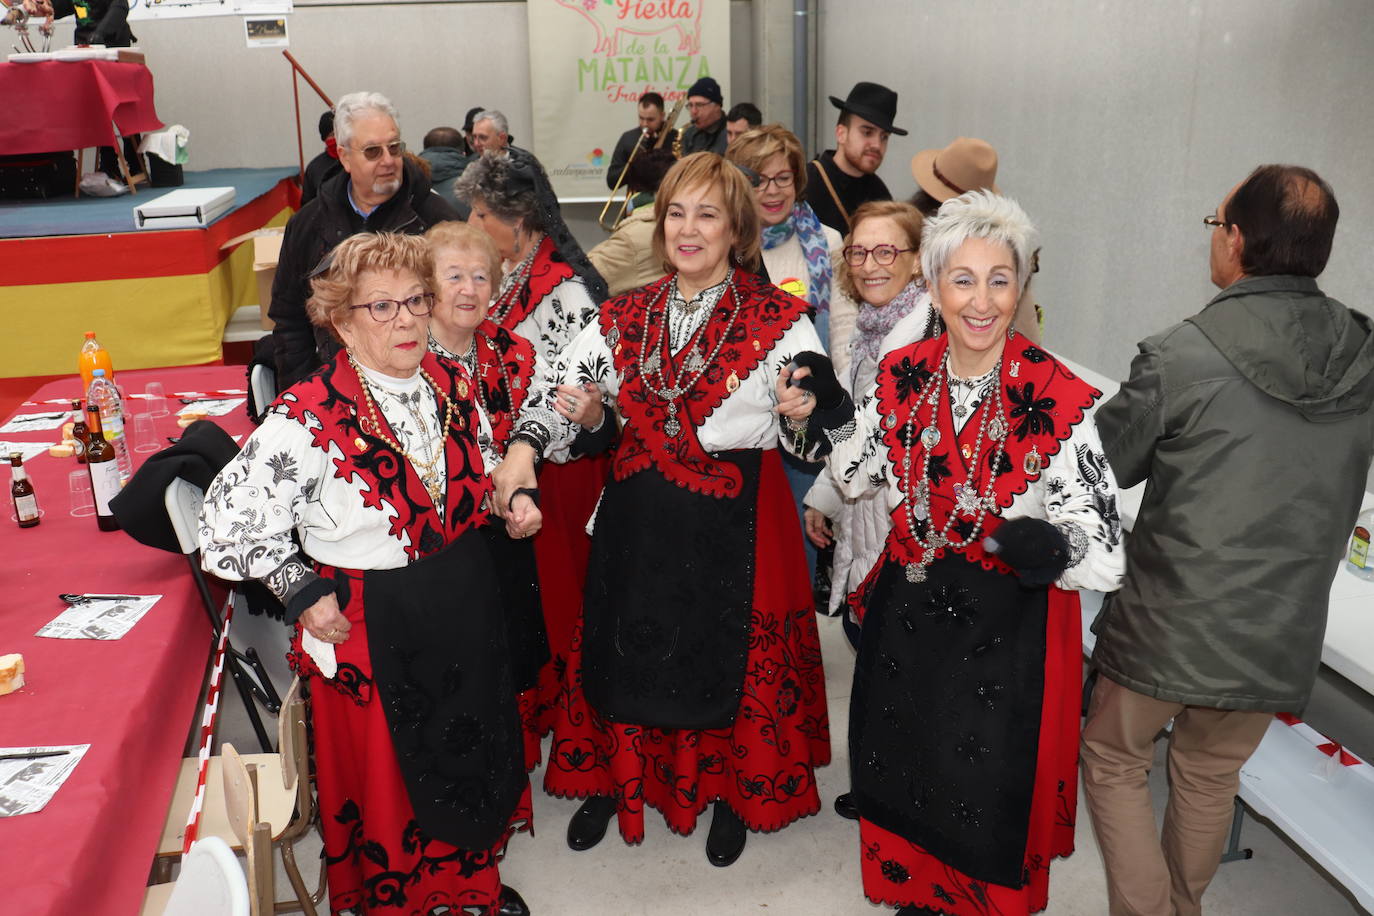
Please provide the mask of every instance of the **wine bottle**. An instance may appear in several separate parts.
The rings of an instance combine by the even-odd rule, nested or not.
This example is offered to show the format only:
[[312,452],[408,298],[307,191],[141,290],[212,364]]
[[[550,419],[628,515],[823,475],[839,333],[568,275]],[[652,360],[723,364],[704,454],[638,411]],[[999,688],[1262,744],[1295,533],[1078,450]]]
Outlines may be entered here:
[[89,430],[89,442],[87,450],[87,464],[90,472],[98,528],[103,531],[119,530],[119,525],[110,507],[111,500],[120,492],[121,486],[119,467],[115,450],[102,433],[100,407],[89,402],[86,407]]

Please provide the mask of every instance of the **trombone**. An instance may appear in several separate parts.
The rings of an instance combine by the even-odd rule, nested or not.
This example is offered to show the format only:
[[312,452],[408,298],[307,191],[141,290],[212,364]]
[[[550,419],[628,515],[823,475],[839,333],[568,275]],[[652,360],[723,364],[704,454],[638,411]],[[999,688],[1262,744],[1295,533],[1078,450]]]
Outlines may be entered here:
[[[598,223],[606,232],[613,232],[624,218],[632,195],[625,181],[630,167],[638,153],[644,146],[645,134],[641,133],[640,139],[636,143],[598,217]],[[675,156],[680,157],[681,131],[673,128],[684,104],[684,99],[680,98],[675,104],[668,116],[652,148],[656,149],[661,148],[668,137],[673,135],[673,144],[672,149]],[[615,218],[608,226],[606,222],[606,216],[622,187],[625,187],[625,197],[618,208]]]

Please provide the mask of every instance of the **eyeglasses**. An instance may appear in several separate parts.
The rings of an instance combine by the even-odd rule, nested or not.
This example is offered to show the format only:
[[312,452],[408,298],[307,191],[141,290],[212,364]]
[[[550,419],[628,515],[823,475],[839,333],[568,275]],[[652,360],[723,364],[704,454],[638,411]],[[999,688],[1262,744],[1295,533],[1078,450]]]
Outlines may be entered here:
[[686,106],[689,110],[693,111],[703,109],[715,104],[709,101],[699,102],[693,102],[689,101]]
[[871,253],[875,263],[881,266],[888,266],[894,263],[900,254],[915,251],[915,248],[898,248],[892,245],[883,244],[867,248],[857,245],[849,245],[842,249],[842,253],[846,262],[853,268],[862,267]]
[[794,186],[795,176],[791,171],[786,171],[771,177],[760,175],[758,182],[755,186],[756,190],[764,191],[771,184],[781,191]]
[[429,316],[432,312],[435,297],[434,293],[421,293],[403,300],[381,299],[372,302],[350,306],[350,310],[367,309],[375,321],[385,323],[394,320],[400,313],[400,309],[403,304],[412,316],[419,317]]
[[372,145],[362,148],[348,147],[362,154],[367,161],[375,161],[380,158],[384,149],[392,158],[398,158],[405,152],[405,143],[398,140],[383,144]]
[[1233,224],[1223,220],[1214,213],[1203,218],[1203,223],[1210,228],[1225,228]]

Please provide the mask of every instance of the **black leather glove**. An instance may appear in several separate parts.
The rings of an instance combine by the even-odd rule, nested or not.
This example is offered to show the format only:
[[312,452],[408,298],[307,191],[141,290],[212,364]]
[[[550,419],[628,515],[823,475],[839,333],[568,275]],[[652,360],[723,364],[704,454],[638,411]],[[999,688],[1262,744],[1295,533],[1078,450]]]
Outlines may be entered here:
[[991,535],[985,538],[983,544],[985,551],[997,556],[1011,567],[1024,585],[1034,587],[1046,586],[1054,582],[1067,567],[1070,555],[1068,540],[1055,526],[1045,520],[1029,517],[1022,517],[1005,522]]
[[818,410],[831,410],[840,405],[847,395],[837,378],[832,361],[826,355],[810,351],[804,351],[795,355],[792,361],[792,369],[807,368],[811,373],[805,377],[793,379],[792,384],[812,393],[816,398]]

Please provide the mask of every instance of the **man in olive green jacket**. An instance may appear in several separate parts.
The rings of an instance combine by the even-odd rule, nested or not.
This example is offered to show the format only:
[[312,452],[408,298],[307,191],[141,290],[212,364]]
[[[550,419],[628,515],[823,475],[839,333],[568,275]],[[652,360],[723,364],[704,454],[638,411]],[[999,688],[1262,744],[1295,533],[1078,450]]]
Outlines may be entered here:
[[[1201,913],[1201,898],[1219,863],[1243,764],[1260,742],[1275,712],[1299,712],[1306,704],[1319,667],[1331,583],[1360,506],[1374,445],[1374,322],[1322,293],[1315,282],[1329,256],[1339,209],[1328,185],[1309,169],[1263,165],[1234,189],[1211,218],[1211,279],[1222,291],[1196,316],[1140,344],[1129,381],[1095,415],[1107,456],[1122,488],[1148,480],[1139,516],[1127,542],[1128,571],[1120,591],[1109,597],[1093,629],[1098,635],[1092,662],[1102,676],[1091,701],[1082,741],[1085,791],[1107,871],[1110,912],[1116,916],[1185,916]],[[1154,738],[1172,718],[1169,757],[1171,791],[1161,839],[1156,831],[1147,782]]]

